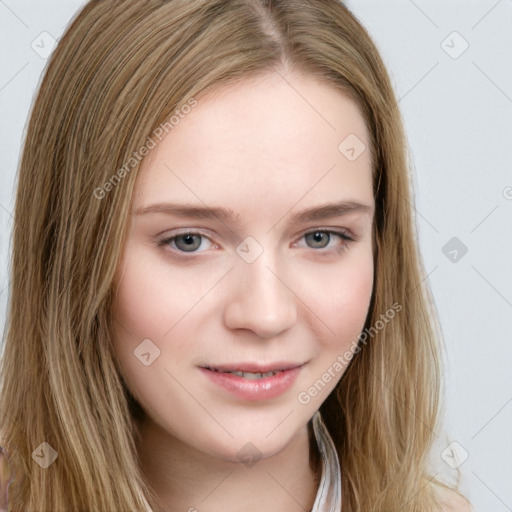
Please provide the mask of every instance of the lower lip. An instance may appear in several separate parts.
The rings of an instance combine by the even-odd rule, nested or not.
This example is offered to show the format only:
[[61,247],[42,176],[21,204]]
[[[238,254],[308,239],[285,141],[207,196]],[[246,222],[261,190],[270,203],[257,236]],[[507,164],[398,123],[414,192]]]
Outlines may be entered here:
[[229,373],[218,372],[204,368],[199,369],[216,384],[238,398],[249,401],[266,400],[274,398],[279,396],[286,392],[293,384],[297,376],[300,371],[301,367],[297,367],[292,369],[286,370],[269,377],[251,380]]

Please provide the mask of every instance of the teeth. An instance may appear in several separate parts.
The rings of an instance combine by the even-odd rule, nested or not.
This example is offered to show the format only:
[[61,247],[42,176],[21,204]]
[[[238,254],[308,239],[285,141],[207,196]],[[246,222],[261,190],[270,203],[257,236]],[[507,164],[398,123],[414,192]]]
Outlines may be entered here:
[[[245,378],[249,380],[255,380],[263,378],[270,377],[276,374],[281,372],[283,370],[279,370],[275,371],[272,371],[264,373],[259,372],[255,373],[251,372],[235,371],[224,371],[221,373],[229,373]],[[212,371],[219,372],[220,370],[214,368],[206,367],[208,369]]]
[[256,373],[248,372],[236,371],[234,372],[228,372],[226,373],[231,373],[240,377],[247,378],[245,379],[251,380],[255,380],[263,378],[272,376],[280,372],[276,371],[274,371],[263,373]]

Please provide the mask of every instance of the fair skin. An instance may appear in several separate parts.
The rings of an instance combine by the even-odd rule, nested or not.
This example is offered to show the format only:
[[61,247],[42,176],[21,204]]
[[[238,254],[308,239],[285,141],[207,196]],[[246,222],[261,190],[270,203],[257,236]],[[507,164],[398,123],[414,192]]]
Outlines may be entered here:
[[[336,367],[340,354],[353,351],[367,314],[373,287],[372,227],[374,212],[371,163],[368,149],[351,161],[337,147],[351,133],[369,148],[367,129],[355,103],[338,91],[311,78],[291,73],[268,73],[198,98],[198,104],[143,161],[132,202],[132,219],[117,276],[112,316],[114,349],[124,381],[147,413],[139,428],[141,435],[140,455],[143,470],[166,512],[190,511],[259,512],[302,512],[311,510],[318,488],[318,475],[309,465],[308,422],[340,379],[350,359]],[[293,383],[275,396],[238,396],[211,379],[211,368],[249,363],[274,367],[285,363],[296,367]],[[185,204],[210,211],[218,207],[229,208],[236,218],[170,212],[170,208],[147,208],[155,204]],[[321,216],[298,219],[295,214],[343,201],[345,207]],[[324,378],[324,387],[306,401],[297,399],[331,368],[331,378]],[[146,353],[146,365],[133,353]],[[245,464],[240,451],[254,460]]]

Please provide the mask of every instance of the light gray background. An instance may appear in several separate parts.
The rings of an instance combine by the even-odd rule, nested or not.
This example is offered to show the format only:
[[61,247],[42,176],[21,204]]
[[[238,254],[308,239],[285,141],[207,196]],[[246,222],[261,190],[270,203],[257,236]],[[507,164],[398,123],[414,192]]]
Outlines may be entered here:
[[[450,441],[458,442],[446,456],[453,466],[469,454],[460,467],[463,489],[473,502],[476,511],[497,512],[512,511],[512,343],[510,332],[512,325],[512,158],[510,150],[512,143],[512,0],[450,1],[405,0],[383,1],[355,0],[346,3],[367,28],[379,47],[390,72],[404,117],[414,169],[415,206],[421,249],[444,335],[447,385],[446,402],[446,428],[450,438],[440,437],[433,457],[451,476],[455,474],[440,456]],[[34,92],[40,81],[52,37],[57,39],[84,1],[0,0],[0,316],[3,327],[9,284],[6,265],[14,201],[13,189],[21,142]],[[454,236],[458,239],[453,246],[445,246]],[[461,243],[468,248],[463,256]]]

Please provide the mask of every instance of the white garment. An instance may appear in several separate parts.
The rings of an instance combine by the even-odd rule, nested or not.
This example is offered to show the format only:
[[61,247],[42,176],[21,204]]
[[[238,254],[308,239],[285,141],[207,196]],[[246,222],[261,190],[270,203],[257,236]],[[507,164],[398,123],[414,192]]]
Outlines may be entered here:
[[342,501],[341,500],[341,474],[338,456],[332,439],[321,417],[320,411],[317,411],[312,419],[314,435],[320,452],[322,469],[320,482],[313,508],[311,512],[341,512]]

